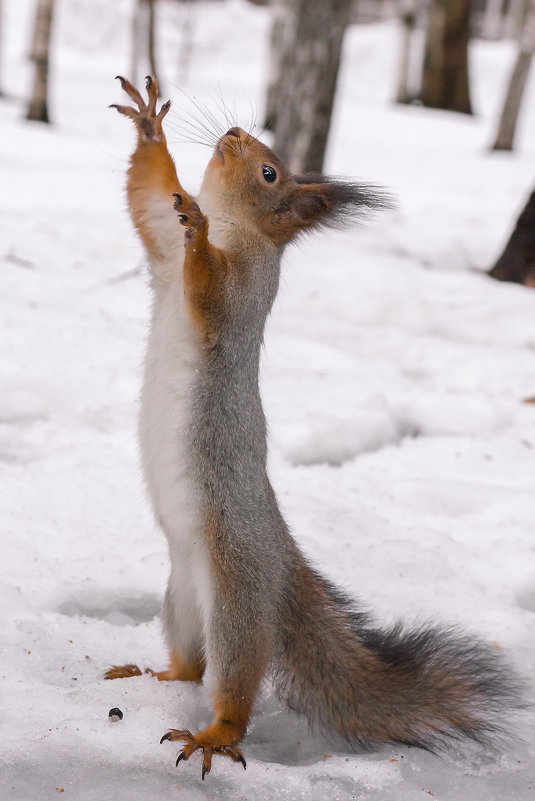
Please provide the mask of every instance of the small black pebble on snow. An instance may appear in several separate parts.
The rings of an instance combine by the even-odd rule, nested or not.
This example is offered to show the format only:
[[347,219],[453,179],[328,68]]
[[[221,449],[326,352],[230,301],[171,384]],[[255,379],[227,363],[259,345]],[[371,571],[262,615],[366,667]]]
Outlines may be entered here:
[[118,708],[111,708],[108,714],[110,722],[116,722],[123,719],[123,712]]

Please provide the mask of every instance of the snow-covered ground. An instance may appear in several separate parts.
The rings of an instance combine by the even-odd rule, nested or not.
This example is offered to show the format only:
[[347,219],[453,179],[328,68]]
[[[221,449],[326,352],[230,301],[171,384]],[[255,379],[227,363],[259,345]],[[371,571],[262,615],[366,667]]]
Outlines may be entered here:
[[[198,758],[174,768],[175,747],[157,742],[168,726],[200,727],[210,720],[210,700],[202,688],[157,682],[148,676],[109,683],[101,678],[108,665],[132,661],[161,670],[167,660],[157,615],[167,575],[167,551],[143,495],[136,441],[136,415],[149,300],[141,252],[124,207],[124,172],[134,133],[107,105],[122,99],[114,74],[129,72],[130,0],[58,0],[52,79],[52,128],[22,121],[31,72],[26,57],[33,3],[5,0],[1,80],[9,95],[1,99],[0,291],[1,695],[0,797],[13,801],[51,799],[150,801],[174,798],[244,801],[351,799],[370,801],[523,801],[535,797],[535,726],[528,712],[519,723],[509,747],[497,757],[461,747],[443,759],[409,748],[385,747],[372,754],[355,755],[309,732],[304,722],[283,710],[267,687],[245,743],[247,772],[220,758],[203,785]],[[398,33],[392,22],[349,31],[327,167],[331,173],[352,175],[390,187],[399,199],[399,211],[378,218],[363,230],[317,236],[287,254],[281,291],[267,331],[262,387],[271,433],[271,474],[285,512],[301,545],[323,571],[375,609],[380,620],[431,618],[451,622],[496,643],[530,682],[535,666],[535,406],[521,403],[535,392],[535,292],[494,282],[481,273],[498,255],[535,179],[535,83],[530,82],[515,155],[487,153],[514,51],[511,43],[476,43],[472,52],[474,104],[479,114],[473,118],[392,105]],[[268,29],[268,12],[239,0],[224,3],[199,3],[193,15],[194,51],[187,79],[179,74],[183,5],[162,3],[161,61],[166,93],[175,103],[168,136],[186,186],[198,187],[209,150],[181,142],[174,128],[192,108],[178,87],[215,107],[219,88],[244,125],[262,105]],[[124,720],[110,724],[107,710],[119,706]]]

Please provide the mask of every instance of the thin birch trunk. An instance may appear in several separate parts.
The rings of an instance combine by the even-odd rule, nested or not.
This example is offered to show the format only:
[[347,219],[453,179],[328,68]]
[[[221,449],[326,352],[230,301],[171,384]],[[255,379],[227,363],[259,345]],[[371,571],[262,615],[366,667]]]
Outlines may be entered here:
[[194,29],[194,0],[188,0],[181,5],[185,5],[185,17],[182,25],[181,34],[181,40],[179,49],[178,68],[178,84],[183,85],[188,81],[191,65],[193,53]]
[[151,75],[159,80],[159,74],[157,68],[156,23],[156,5],[155,0],[135,0],[132,22],[131,80],[136,86],[140,78],[140,67]]
[[409,85],[410,78],[411,48],[413,34],[416,24],[416,4],[415,0],[409,0],[400,16],[402,28],[399,65],[398,70],[398,81],[396,97],[396,103],[406,104],[411,102],[412,96]]
[[535,49],[535,0],[528,0],[527,16],[517,55],[510,79],[504,102],[496,136],[492,150],[499,150],[512,151],[516,132],[518,119],[526,85]]
[[31,58],[34,62],[34,78],[32,92],[26,117],[31,120],[49,123],[48,94],[49,57],[54,4],[54,0],[38,0],[36,11]]
[[[266,106],[264,118],[264,127],[270,131],[276,128],[279,87],[286,69],[284,44],[285,38],[285,26],[288,20],[284,0],[274,0],[272,11],[269,52],[268,79],[266,98]],[[289,49],[286,56],[290,53]]]
[[132,27],[130,73],[129,77],[132,83],[136,86],[138,85],[140,58],[143,52],[144,37],[142,36],[144,11],[144,0],[135,0],[132,19]]
[[146,0],[148,8],[148,54],[150,73],[152,76],[158,80],[160,94],[162,92],[162,88],[160,84],[159,76],[159,72],[156,65],[156,5],[155,0]]

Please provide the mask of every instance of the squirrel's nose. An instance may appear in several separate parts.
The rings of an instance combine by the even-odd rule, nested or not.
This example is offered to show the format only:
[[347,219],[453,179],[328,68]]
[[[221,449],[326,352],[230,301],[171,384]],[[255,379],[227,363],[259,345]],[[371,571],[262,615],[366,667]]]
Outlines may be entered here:
[[226,136],[232,136],[238,138],[242,137],[241,136],[241,129],[238,127],[233,127],[227,131]]

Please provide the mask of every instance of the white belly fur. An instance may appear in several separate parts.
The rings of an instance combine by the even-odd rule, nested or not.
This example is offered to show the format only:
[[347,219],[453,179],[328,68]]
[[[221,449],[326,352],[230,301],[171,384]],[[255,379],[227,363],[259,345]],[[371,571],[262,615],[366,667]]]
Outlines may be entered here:
[[175,256],[172,265],[153,265],[156,269],[175,274],[174,281],[154,282],[155,293],[152,320],[147,349],[139,426],[139,434],[144,475],[156,518],[168,540],[171,565],[168,597],[174,608],[175,631],[168,631],[169,644],[187,652],[191,643],[199,640],[199,628],[204,629],[204,640],[208,631],[213,596],[207,549],[201,526],[200,501],[198,489],[193,482],[187,456],[186,444],[191,408],[191,394],[197,374],[200,352],[196,334],[185,306],[182,277],[175,275],[182,267]]

